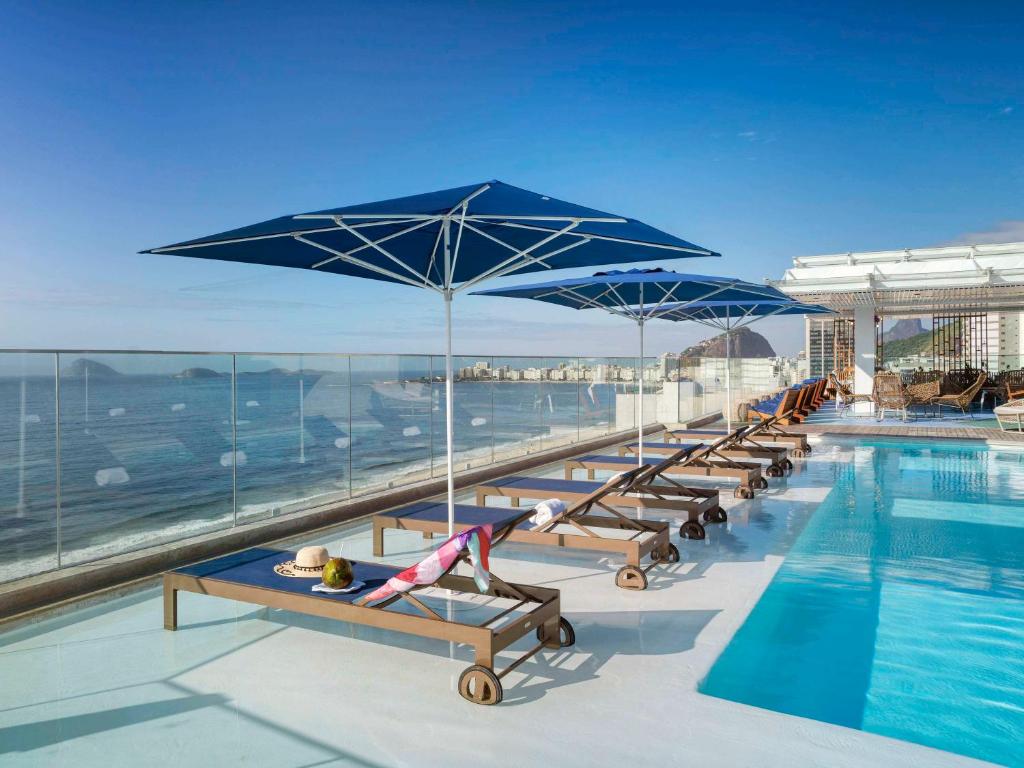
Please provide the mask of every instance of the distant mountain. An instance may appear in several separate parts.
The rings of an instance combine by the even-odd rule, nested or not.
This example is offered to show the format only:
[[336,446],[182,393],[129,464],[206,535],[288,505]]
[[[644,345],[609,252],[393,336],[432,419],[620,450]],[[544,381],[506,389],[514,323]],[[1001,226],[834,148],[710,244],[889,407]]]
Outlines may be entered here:
[[68,378],[81,378],[85,376],[87,371],[90,378],[114,378],[124,375],[109,366],[87,358],[78,358],[73,362],[62,370],[61,375]]
[[[748,327],[733,331],[730,335],[730,353],[731,357],[760,358],[777,357],[776,353],[766,338]],[[726,337],[724,333],[705,340],[683,351],[680,356],[684,358],[715,357],[726,357]]]
[[179,379],[201,379],[220,378],[222,374],[209,368],[197,367],[184,369],[181,373],[175,375],[174,378]]
[[889,329],[883,332],[883,340],[885,344],[910,338],[927,332],[920,318],[905,318],[899,320]]

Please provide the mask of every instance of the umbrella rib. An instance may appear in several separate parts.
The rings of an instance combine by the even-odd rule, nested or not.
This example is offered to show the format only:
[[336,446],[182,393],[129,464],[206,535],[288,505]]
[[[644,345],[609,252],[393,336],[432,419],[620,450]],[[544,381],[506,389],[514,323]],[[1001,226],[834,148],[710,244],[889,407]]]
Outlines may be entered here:
[[[653,243],[590,233],[579,232],[570,234],[577,237],[587,237],[592,239],[660,249],[690,253],[703,256],[710,256],[714,255],[712,251],[696,247],[688,247]],[[498,221],[488,222],[496,226],[501,226],[542,231],[552,231],[543,227],[532,227],[527,225],[519,224],[514,221]],[[602,220],[588,219],[581,219],[582,222],[593,222]],[[512,217],[503,217],[509,219]]]
[[415,281],[399,274],[348,255],[311,240],[306,239],[301,235],[295,234],[291,236],[296,240],[305,244],[332,254],[339,260],[349,263],[372,272],[384,275],[399,282],[419,288],[425,287],[422,282]]
[[[437,289],[439,288],[431,282],[428,277],[418,272],[409,265],[396,257],[381,246],[378,242],[372,241],[367,238],[361,233],[353,229],[348,225],[340,217],[335,221],[339,226],[362,240],[369,246],[396,264],[404,269],[415,277],[420,279],[425,287],[431,287]],[[425,226],[429,221],[420,226]]]
[[588,243],[589,239],[578,240],[563,247],[534,258],[525,260],[525,263],[513,264],[497,272],[490,272],[480,278],[475,278],[460,286],[460,291],[474,287],[477,283],[484,279],[496,279],[516,271],[529,263],[536,263],[548,269],[555,269],[552,265],[545,263],[546,260],[572,249]]
[[491,183],[486,183],[467,196],[448,211],[448,215],[452,215],[461,207],[463,210],[463,215],[465,215],[468,203],[481,194],[489,190],[491,187]]
[[478,275],[471,282],[459,287],[460,292],[484,280],[492,278],[495,274],[504,270],[518,259],[522,259],[523,263],[518,268],[531,263],[543,263],[544,256],[531,258],[530,253],[545,244],[570,231],[580,223],[574,220],[561,230],[551,233],[548,237],[544,238],[525,249],[518,249],[468,224],[467,225],[475,232],[515,250],[516,254],[505,261]]
[[[379,239],[374,242],[381,243],[386,242],[421,228],[432,222],[428,221],[420,221],[412,226],[391,234]],[[345,252],[338,252],[350,256],[371,247],[369,244],[364,244]],[[333,257],[316,263],[311,266],[312,269],[317,269],[339,258],[338,255]],[[407,221],[405,222],[379,222],[390,224],[411,223]],[[337,230],[344,231],[345,227],[338,227]],[[355,227],[350,228],[355,230]]]

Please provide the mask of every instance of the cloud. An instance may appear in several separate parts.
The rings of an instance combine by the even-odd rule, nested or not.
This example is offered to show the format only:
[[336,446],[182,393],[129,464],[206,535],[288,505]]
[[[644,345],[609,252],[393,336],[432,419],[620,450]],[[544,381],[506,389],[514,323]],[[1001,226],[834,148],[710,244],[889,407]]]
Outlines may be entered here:
[[738,137],[751,141],[756,140],[758,135],[757,131],[747,130],[748,131],[743,131],[737,134]]
[[1006,106],[1006,107],[1001,108],[1000,113],[1006,115],[1010,114],[1014,111],[1014,107],[1012,106]]
[[1006,220],[996,223],[992,228],[985,230],[965,233],[946,242],[941,245],[969,245],[1020,242],[1024,241],[1024,220]]

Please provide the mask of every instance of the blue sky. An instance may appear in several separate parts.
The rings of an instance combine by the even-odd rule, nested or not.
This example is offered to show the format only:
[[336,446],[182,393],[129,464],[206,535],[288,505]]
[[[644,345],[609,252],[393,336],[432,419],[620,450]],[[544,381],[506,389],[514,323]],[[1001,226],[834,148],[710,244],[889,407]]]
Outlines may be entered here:
[[[396,3],[271,5],[201,3],[40,3],[0,4],[0,348],[42,347],[389,352],[442,352],[442,315],[438,297],[398,286],[269,268],[140,255],[136,251],[281,215],[494,179],[640,219],[724,254],[723,259],[675,262],[676,267],[755,279],[780,276],[795,255],[973,241],[1024,240],[1024,66],[1019,44],[1024,13],[1018,3],[751,4],[537,3]],[[615,318],[501,299],[467,298],[456,306],[456,352],[508,354],[631,354],[636,331]],[[651,351],[679,350],[707,333],[665,322],[648,327]],[[801,347],[800,321],[778,320],[758,326],[782,353]]]

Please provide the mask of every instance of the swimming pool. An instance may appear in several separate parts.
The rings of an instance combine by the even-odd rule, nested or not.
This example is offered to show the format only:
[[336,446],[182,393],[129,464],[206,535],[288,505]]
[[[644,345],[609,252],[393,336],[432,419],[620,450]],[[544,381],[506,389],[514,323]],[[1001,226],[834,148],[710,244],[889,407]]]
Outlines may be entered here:
[[814,514],[760,600],[700,686],[701,692],[712,696],[914,742],[998,763],[1024,765],[1024,458],[1024,453],[964,443],[862,442],[835,449],[850,454],[840,463],[833,489]]

